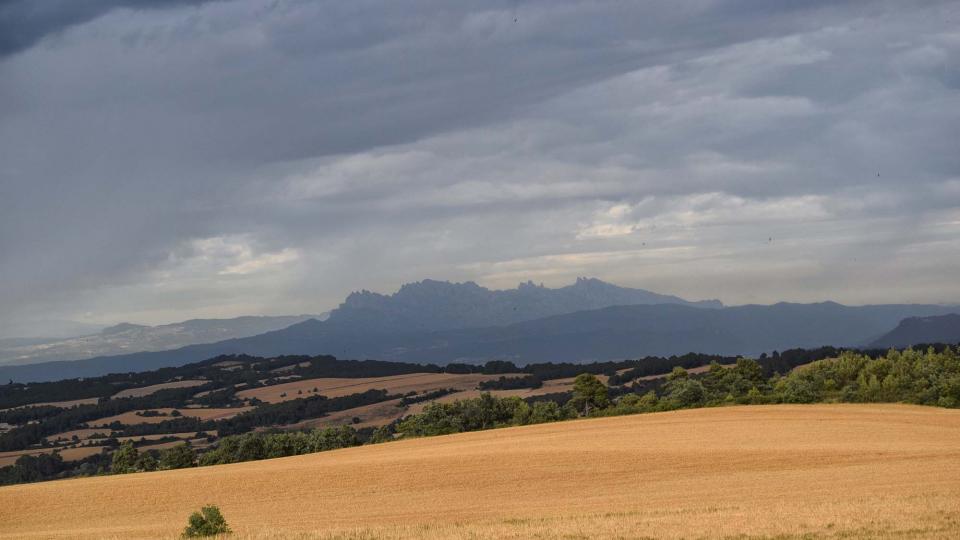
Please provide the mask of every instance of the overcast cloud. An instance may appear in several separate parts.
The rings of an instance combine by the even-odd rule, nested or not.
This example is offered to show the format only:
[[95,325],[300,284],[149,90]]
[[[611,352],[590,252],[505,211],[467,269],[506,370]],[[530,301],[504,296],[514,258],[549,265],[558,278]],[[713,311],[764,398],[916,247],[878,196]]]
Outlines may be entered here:
[[753,2],[737,1],[591,2],[521,1],[446,2],[245,0],[140,2],[120,1],[13,0],[0,3],[0,325],[35,320],[160,323],[195,317],[318,312],[334,307],[352,289],[391,291],[404,282],[426,278],[476,281],[491,287],[511,287],[527,279],[558,286],[584,275],[695,299],[716,297],[727,303],[835,300],[849,303],[960,302],[960,49],[960,6],[955,2]]

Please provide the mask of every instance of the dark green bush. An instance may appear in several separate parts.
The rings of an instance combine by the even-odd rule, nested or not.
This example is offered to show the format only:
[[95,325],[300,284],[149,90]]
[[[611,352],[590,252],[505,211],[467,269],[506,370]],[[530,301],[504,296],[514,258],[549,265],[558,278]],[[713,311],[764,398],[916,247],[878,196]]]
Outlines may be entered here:
[[186,538],[213,536],[219,534],[229,533],[230,530],[222,514],[217,506],[211,505],[202,508],[200,512],[194,512],[188,519],[188,525],[185,529],[182,536]]

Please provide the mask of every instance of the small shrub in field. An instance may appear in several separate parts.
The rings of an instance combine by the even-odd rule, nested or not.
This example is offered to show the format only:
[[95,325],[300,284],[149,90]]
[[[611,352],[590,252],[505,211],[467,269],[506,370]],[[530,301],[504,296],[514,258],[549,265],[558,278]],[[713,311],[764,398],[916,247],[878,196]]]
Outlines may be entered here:
[[183,533],[183,537],[187,538],[213,536],[218,534],[229,533],[230,530],[225,520],[218,507],[213,505],[203,507],[200,512],[195,512],[190,516],[188,521],[189,525],[185,529]]

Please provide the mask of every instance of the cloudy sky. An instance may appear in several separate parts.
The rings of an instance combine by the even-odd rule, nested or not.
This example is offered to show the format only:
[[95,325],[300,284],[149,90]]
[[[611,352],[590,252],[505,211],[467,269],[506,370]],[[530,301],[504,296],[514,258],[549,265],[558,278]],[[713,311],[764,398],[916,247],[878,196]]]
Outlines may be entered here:
[[405,282],[426,278],[466,280],[501,289],[529,279],[555,287],[584,275],[695,299],[718,298],[729,304],[832,299],[848,303],[960,302],[960,5],[956,2],[541,1],[447,1],[165,0],[5,0],[0,3],[0,326],[55,320],[158,323],[197,317],[316,312],[332,308],[352,289],[392,291]]

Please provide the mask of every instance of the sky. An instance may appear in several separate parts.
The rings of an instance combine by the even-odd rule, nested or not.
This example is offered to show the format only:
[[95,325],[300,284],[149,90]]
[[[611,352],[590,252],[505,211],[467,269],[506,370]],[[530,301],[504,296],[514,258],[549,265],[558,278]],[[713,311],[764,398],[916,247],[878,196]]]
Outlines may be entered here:
[[7,333],[43,333],[53,321],[162,323],[200,317],[323,312],[334,307],[352,290],[394,291],[403,283],[431,277],[509,289],[526,280],[560,287],[583,275],[694,299],[717,298],[728,304],[834,300],[851,304],[898,302],[960,303],[960,3],[947,1],[533,1],[86,0],[4,0],[0,2],[0,327]]

